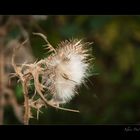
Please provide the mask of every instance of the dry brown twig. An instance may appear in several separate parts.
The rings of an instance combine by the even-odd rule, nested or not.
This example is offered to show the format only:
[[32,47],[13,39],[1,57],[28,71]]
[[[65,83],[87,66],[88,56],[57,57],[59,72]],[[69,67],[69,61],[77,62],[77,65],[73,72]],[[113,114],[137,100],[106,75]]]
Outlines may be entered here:
[[21,106],[17,103],[16,97],[12,89],[11,88],[10,86],[9,88],[8,80],[9,78],[8,73],[9,72],[5,71],[5,67],[7,66],[7,60],[5,60],[5,56],[3,47],[0,46],[0,125],[2,125],[4,121],[4,107],[8,105],[11,105],[13,108],[13,110],[17,118],[21,123],[22,121],[22,110]]
[[4,64],[4,57],[2,52],[0,49],[0,125],[2,125],[3,121],[3,116],[4,108],[3,110],[4,102],[4,98],[3,100],[4,92],[4,84],[5,86],[3,77],[4,73],[4,68],[3,70]]
[[[12,88],[14,84],[14,82],[9,83],[9,72],[10,74],[13,70],[13,68],[11,66],[11,56],[12,48],[18,45],[19,43],[19,39],[23,37],[25,38],[29,38],[29,36],[26,29],[24,25],[23,26],[26,17],[22,16],[21,17],[17,16],[2,16],[1,14],[0,19],[1,26],[0,29],[0,38],[1,36],[0,43],[0,125],[4,123],[4,110],[5,106],[9,105],[13,107],[14,114],[17,118],[18,120],[22,122],[23,121],[22,116],[22,108],[18,103],[14,92]],[[28,58],[28,61],[33,61],[32,57],[29,47],[27,48],[23,48],[23,51],[22,48],[16,57],[16,64],[18,60],[18,62],[22,63],[21,60],[24,61],[24,59]],[[9,33],[15,26],[19,28],[21,32],[21,33],[18,34],[15,39],[9,39]],[[37,22],[36,21],[36,26],[35,28],[41,29],[37,24]],[[29,21],[33,20],[32,19],[32,16],[29,16]],[[23,52],[26,50],[27,53],[25,55]],[[11,77],[11,78],[17,75],[13,74]],[[29,60],[28,55],[31,59]],[[16,68],[19,69],[20,69],[20,67]],[[34,19],[33,23],[35,21]],[[8,41],[8,42],[6,41],[7,39]],[[27,45],[30,46],[30,44]],[[28,43],[30,43],[29,41]],[[28,48],[28,52],[27,50]],[[21,51],[22,53],[20,53]]]

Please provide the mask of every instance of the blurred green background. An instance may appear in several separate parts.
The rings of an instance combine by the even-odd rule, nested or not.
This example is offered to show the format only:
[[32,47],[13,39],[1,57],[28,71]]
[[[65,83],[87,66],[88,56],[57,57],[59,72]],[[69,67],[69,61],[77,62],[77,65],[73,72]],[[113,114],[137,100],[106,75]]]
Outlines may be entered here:
[[[58,110],[52,108],[42,109],[42,113],[40,115],[38,120],[34,118],[30,120],[30,124],[139,124],[140,120],[140,16],[84,16],[80,15],[74,16],[60,16],[34,16],[35,20],[31,20],[25,18],[29,16],[21,16],[21,18],[24,17],[22,26],[24,27],[29,35],[31,43],[33,53],[35,57],[40,59],[46,57],[42,46],[44,42],[38,37],[32,35],[32,32],[40,32],[47,35],[49,42],[54,46],[66,39],[73,38],[83,38],[87,41],[94,42],[93,46],[93,54],[96,59],[93,68],[93,75],[89,79],[87,83],[89,88],[86,88],[83,84],[78,90],[79,94],[70,102],[63,107],[81,110],[80,113],[75,113]],[[20,124],[10,109],[5,110],[5,124]],[[18,85],[14,88],[19,101],[22,102],[23,98],[20,85]],[[16,27],[11,30],[12,36],[16,35],[21,32]],[[36,113],[34,110],[34,116]]]

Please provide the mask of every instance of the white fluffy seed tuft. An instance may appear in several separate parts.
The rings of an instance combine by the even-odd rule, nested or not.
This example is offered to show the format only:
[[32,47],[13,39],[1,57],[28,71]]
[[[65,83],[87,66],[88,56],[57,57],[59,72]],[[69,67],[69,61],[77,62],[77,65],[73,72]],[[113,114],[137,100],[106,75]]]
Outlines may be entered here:
[[46,65],[47,67],[44,75],[43,76],[43,83],[44,81],[46,87],[52,95],[53,97],[53,102],[56,103],[60,104],[69,102],[76,93],[76,87],[84,83],[85,79],[87,76],[87,71],[89,70],[90,62],[89,60],[91,56],[89,47],[90,43],[83,43],[82,40],[78,40],[77,39],[73,40],[62,42],[59,44],[55,54],[50,55],[45,61],[46,61]]

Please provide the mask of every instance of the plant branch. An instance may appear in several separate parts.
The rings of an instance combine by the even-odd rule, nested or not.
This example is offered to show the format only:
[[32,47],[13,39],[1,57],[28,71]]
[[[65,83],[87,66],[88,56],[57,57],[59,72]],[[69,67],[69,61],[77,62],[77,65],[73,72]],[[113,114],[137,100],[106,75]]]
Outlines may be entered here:
[[24,118],[24,124],[27,125],[29,124],[29,110],[30,112],[29,107],[29,101],[28,94],[27,83],[23,77],[23,73],[22,75],[20,67],[17,67],[14,60],[15,60],[15,56],[16,50],[17,49],[21,46],[23,46],[27,41],[26,39],[21,45],[15,48],[14,47],[14,51],[12,57],[12,64],[15,70],[16,74],[20,77],[23,89],[24,97],[24,105],[25,109]]
[[3,99],[4,101],[3,97],[4,99],[3,95],[4,91],[3,93],[4,87],[4,83],[2,82],[4,82],[3,78],[4,72],[4,60],[2,48],[0,45],[0,125],[4,124],[3,123],[3,119],[4,115],[3,117],[4,111]]
[[24,124],[27,125],[29,124],[29,119],[30,115],[29,117],[30,111],[29,102],[28,91],[27,86],[25,82],[22,82],[23,91],[24,95],[24,105],[25,109],[24,118]]

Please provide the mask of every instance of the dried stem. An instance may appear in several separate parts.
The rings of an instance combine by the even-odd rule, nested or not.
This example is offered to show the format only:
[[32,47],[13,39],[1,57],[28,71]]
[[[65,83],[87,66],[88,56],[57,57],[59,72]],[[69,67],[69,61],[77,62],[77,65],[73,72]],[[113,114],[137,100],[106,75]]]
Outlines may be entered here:
[[25,109],[24,118],[24,124],[27,125],[29,124],[29,116],[30,112],[29,107],[29,102],[28,91],[27,86],[25,82],[22,82],[23,91],[24,95],[24,105]]
[[27,84],[25,80],[23,79],[23,75],[20,70],[20,67],[17,67],[14,61],[15,57],[16,49],[20,48],[19,47],[24,45],[27,41],[26,39],[21,45],[16,48],[14,48],[14,52],[12,58],[12,64],[15,70],[17,75],[19,75],[20,78],[22,78],[21,81],[23,89],[24,97],[24,104],[25,108],[24,119],[24,124],[27,125],[29,124],[29,102],[28,93]]
[[43,38],[47,44],[43,46],[48,46],[47,50],[48,48],[50,52],[54,52],[56,55],[56,51],[53,47],[49,42],[47,39],[47,37],[41,33],[33,33],[33,35],[37,35]]
[[3,95],[4,91],[3,93],[4,87],[4,83],[2,82],[4,82],[3,78],[4,72],[4,59],[1,45],[0,48],[1,46],[0,51],[0,125],[4,124],[3,123],[3,119],[4,115],[3,117],[4,112],[3,103]]

